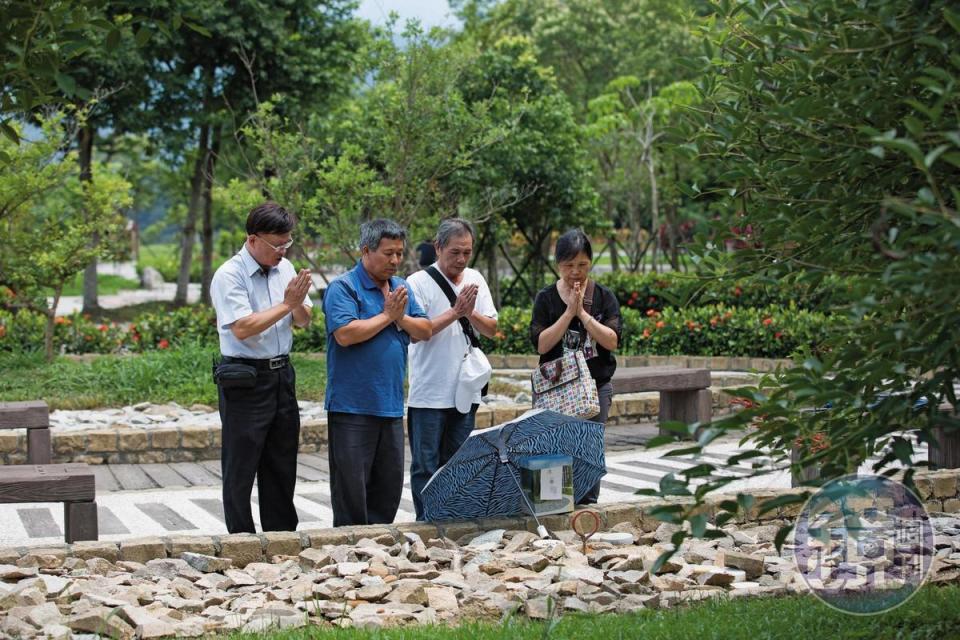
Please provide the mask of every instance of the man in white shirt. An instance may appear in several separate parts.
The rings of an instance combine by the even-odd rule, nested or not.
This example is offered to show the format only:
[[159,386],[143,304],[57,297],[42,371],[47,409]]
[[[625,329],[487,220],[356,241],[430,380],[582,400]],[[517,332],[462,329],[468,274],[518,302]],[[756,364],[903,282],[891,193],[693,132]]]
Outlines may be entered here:
[[247,240],[240,251],[217,270],[211,282],[211,299],[216,312],[221,354],[221,374],[217,376],[222,433],[221,460],[225,524],[230,533],[244,532],[255,533],[251,509],[251,492],[255,476],[258,484],[260,520],[263,531],[294,531],[299,523],[294,501],[300,418],[295,392],[295,373],[288,357],[292,344],[292,324],[303,327],[310,323],[312,303],[307,294],[312,283],[308,269],[297,272],[284,256],[293,242],[294,217],[278,204],[268,201],[251,210],[246,221]]
[[[412,343],[409,347],[408,433],[411,451],[411,488],[417,519],[422,519],[421,492],[427,481],[460,447],[474,428],[480,393],[476,393],[468,413],[461,413],[456,406],[455,397],[460,366],[471,343],[477,344],[476,332],[490,338],[496,333],[498,316],[486,281],[479,272],[468,267],[473,252],[474,232],[469,223],[460,219],[447,219],[440,224],[435,243],[437,262],[429,268],[417,272],[408,277],[407,282],[431,322],[433,336],[427,341]],[[448,295],[435,278],[447,286],[455,300],[452,304]]]

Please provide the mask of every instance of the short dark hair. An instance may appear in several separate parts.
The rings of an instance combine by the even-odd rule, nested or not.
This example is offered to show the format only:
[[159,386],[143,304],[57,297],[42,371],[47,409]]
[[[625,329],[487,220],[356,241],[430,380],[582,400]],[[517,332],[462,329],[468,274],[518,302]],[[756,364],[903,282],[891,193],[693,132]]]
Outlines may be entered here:
[[292,231],[296,223],[296,218],[278,203],[271,201],[267,201],[255,207],[249,212],[246,223],[246,231],[249,236],[261,233],[270,234],[285,234]]
[[558,238],[555,250],[555,260],[557,263],[573,259],[581,252],[586,254],[588,258],[592,261],[593,257],[591,243],[589,237],[580,229],[573,229],[566,232]]
[[376,219],[362,224],[360,228],[360,249],[367,247],[373,252],[379,247],[380,241],[384,238],[406,240],[406,231],[402,226],[392,220],[384,219]]

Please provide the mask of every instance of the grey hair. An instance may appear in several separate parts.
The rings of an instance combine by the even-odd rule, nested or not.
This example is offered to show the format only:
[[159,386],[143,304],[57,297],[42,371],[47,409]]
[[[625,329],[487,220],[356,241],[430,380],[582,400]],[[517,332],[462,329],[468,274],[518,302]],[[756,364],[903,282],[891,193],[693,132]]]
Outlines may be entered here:
[[360,250],[366,247],[373,251],[377,249],[380,243],[383,238],[406,240],[406,231],[402,226],[392,220],[384,219],[376,219],[361,224],[360,231]]
[[450,218],[442,221],[439,225],[435,241],[438,248],[442,249],[446,247],[453,238],[469,234],[475,242],[475,236],[474,231],[470,223],[465,220],[458,218]]

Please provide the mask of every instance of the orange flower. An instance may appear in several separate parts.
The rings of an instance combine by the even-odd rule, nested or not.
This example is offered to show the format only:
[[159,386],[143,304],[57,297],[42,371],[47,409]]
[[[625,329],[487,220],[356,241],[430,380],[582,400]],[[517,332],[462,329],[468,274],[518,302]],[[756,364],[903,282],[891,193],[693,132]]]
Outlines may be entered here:
[[167,339],[161,339],[158,343],[157,347],[160,349],[166,349],[169,347],[169,343]]
[[644,329],[643,334],[642,333],[643,338],[648,338],[650,337],[650,333],[649,329]]
[[773,323],[773,319],[771,317],[767,317],[762,320],[763,325],[768,326],[772,324]]
[[648,317],[652,317],[656,315],[657,314],[656,310],[652,309],[648,309],[646,312],[646,316]]
[[655,326],[657,329],[661,329],[665,327],[665,322],[663,321],[658,321]]
[[711,318],[709,322],[712,327],[716,327],[719,322],[719,317],[715,316]]
[[6,328],[4,325],[0,325],[0,338],[1,338],[5,337],[6,333]]
[[99,331],[104,332],[105,332],[108,330],[108,326],[104,324],[100,324],[98,327]]

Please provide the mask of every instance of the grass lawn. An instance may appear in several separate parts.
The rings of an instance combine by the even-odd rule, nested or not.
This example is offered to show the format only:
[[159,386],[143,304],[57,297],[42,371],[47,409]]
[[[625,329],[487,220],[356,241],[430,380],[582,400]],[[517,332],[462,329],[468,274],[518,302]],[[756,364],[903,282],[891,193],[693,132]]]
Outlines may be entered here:
[[[107,274],[102,274],[98,276],[98,295],[110,295],[115,294],[122,290],[134,290],[140,288],[140,282],[124,278],[120,276]],[[80,272],[70,281],[66,283],[62,295],[65,296],[83,296],[83,272]],[[53,295],[52,290],[46,290],[45,294],[49,296]]]
[[[184,406],[201,403],[217,407],[217,390],[211,379],[211,357],[218,353],[214,345],[183,348],[169,351],[154,351],[139,355],[113,356],[97,356],[83,359],[60,357],[48,364],[40,353],[20,354],[0,354],[0,369],[5,373],[0,379],[0,401],[31,400],[43,399],[54,409],[86,409],[121,406],[146,401],[161,403],[172,401]],[[297,393],[300,400],[322,400],[326,379],[325,361],[294,354],[293,359],[297,374]]]
[[854,616],[834,611],[811,596],[797,596],[781,598],[742,598],[704,603],[661,611],[646,610],[626,615],[567,615],[554,624],[525,622],[516,617],[499,624],[467,624],[458,628],[432,627],[416,627],[371,631],[324,629],[313,627],[256,635],[265,640],[299,640],[309,638],[335,638],[339,640],[445,640],[456,638],[483,640],[609,639],[634,638],[645,640],[776,640],[921,640],[946,640],[960,637],[960,585],[943,587],[928,586],[901,607],[880,615]]

